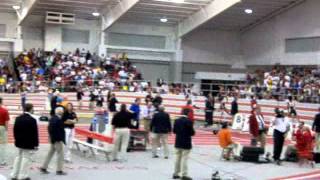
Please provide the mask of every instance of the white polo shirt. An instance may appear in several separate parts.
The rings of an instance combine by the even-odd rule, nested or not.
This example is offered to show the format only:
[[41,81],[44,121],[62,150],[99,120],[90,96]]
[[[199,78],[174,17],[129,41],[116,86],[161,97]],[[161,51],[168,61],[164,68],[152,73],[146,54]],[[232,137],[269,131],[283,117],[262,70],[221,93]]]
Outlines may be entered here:
[[283,117],[285,118],[280,118],[276,117],[273,122],[274,126],[274,130],[275,129],[283,133],[285,133],[286,132],[288,127],[290,127],[290,123],[288,119],[289,118]]

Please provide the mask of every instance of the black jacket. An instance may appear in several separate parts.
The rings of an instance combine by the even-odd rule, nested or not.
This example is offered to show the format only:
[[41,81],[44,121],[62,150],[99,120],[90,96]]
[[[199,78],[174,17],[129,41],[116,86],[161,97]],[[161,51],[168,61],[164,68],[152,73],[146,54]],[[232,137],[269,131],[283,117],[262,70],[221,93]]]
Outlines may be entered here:
[[181,117],[175,121],[173,132],[176,134],[175,146],[176,148],[185,149],[192,149],[192,139],[191,137],[195,135],[195,133],[192,122],[186,117]]
[[16,118],[14,125],[14,132],[15,146],[18,148],[31,150],[34,149],[39,146],[39,141],[38,130],[37,121],[30,115],[25,113]]
[[116,105],[118,102],[118,100],[114,97],[112,98],[110,98],[108,106],[109,106],[109,111],[112,112],[116,112]]
[[318,113],[315,117],[313,124],[312,129],[313,130],[318,133],[320,133],[320,113]]
[[133,120],[134,115],[133,113],[126,111],[121,111],[117,113],[116,113],[113,118],[112,120],[112,124],[114,127],[115,128],[130,128],[132,127],[131,122],[132,118]]
[[207,99],[206,102],[205,107],[205,111],[208,112],[213,112],[214,110],[214,104]]
[[231,106],[231,115],[234,115],[238,113],[238,105],[237,101],[232,101]]
[[53,145],[56,142],[61,142],[61,141],[65,143],[65,136],[64,123],[62,119],[55,115],[54,116],[53,115],[49,121],[49,123],[48,130],[51,142]]
[[154,115],[151,121],[150,126],[151,132],[155,133],[164,134],[168,133],[172,131],[172,127],[170,117],[168,113],[163,112],[159,112],[155,114]]

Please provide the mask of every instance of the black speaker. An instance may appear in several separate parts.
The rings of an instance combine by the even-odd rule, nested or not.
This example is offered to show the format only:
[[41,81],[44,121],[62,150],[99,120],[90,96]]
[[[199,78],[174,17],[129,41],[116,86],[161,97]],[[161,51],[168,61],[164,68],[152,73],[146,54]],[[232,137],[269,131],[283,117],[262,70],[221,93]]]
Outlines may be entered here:
[[258,164],[259,160],[259,156],[263,154],[264,154],[264,149],[259,147],[252,147],[246,146],[248,147],[243,147],[241,154],[241,157],[242,161],[251,162],[257,162]]

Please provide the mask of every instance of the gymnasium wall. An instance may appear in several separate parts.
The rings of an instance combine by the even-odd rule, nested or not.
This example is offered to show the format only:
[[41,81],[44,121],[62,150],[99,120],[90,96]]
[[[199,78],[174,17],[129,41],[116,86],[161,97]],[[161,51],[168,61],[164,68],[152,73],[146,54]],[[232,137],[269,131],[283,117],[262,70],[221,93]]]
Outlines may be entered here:
[[0,33],[3,37],[8,38],[16,38],[17,28],[17,18],[16,14],[12,13],[0,13],[0,24],[3,28],[4,26],[4,33]]
[[[241,42],[243,57],[248,65],[268,65],[278,63],[286,65],[293,65],[320,64],[320,45],[319,41],[320,33],[320,13],[319,9],[320,5],[320,0],[307,0],[307,1],[265,22],[246,32],[241,35]],[[291,42],[290,46],[286,46],[286,39],[294,39],[295,41]]]

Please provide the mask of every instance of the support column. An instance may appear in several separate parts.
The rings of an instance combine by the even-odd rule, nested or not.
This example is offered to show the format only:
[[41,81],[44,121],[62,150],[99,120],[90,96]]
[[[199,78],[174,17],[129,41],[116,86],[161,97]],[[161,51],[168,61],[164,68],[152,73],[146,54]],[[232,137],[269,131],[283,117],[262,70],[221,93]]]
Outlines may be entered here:
[[104,30],[105,19],[102,15],[101,22],[101,26],[100,41],[98,48],[98,55],[101,57],[107,57],[107,49],[105,45],[105,41],[107,38],[106,36],[107,34]]
[[171,70],[170,68],[171,74],[171,80],[174,82],[181,82],[182,80],[182,75],[183,51],[181,48],[181,43],[182,41],[180,37],[176,42],[176,52],[174,56],[173,61],[171,63]]
[[23,51],[23,45],[22,32],[22,28],[21,26],[17,26],[16,33],[16,38],[13,44],[13,48],[14,54],[15,56],[19,54],[19,53]]

